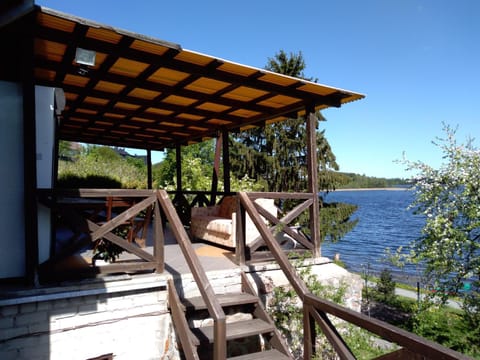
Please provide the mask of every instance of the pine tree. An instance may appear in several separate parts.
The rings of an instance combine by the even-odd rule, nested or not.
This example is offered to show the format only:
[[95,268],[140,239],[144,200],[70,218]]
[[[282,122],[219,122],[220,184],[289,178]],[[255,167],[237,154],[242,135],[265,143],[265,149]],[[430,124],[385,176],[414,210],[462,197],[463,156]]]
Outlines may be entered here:
[[[231,138],[231,167],[233,175],[240,178],[246,175],[253,179],[264,179],[268,185],[267,191],[275,192],[303,191],[307,188],[308,176],[307,171],[306,136],[306,123],[304,118],[298,117],[256,128],[240,133]],[[335,173],[339,168],[335,157],[323,131],[316,131],[317,159],[319,167],[319,188],[326,191],[334,190],[341,180]],[[322,232],[322,238],[337,240],[355,226],[356,222],[349,221],[349,217],[357,208],[338,203],[333,206],[325,204],[324,211],[320,210],[321,220],[328,232]],[[282,50],[269,60],[265,69],[283,74],[311,81],[317,80],[305,77],[304,72],[306,65],[301,52],[287,54]],[[324,121],[322,114],[318,112],[317,115],[318,121]],[[286,207],[295,206],[294,202],[287,202]]]

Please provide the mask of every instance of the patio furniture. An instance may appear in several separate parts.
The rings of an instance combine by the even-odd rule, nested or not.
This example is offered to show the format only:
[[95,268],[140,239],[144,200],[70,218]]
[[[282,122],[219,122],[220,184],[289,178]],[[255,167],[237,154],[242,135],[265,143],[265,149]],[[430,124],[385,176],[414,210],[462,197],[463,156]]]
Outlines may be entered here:
[[[205,240],[214,243],[231,248],[236,248],[236,230],[237,222],[236,218],[237,204],[237,198],[234,196],[225,196],[219,205],[204,207],[193,207],[191,213],[191,223],[190,230],[193,238]],[[247,245],[255,240],[260,234],[248,214],[245,215],[245,236]],[[273,215],[277,217],[277,210],[273,199],[256,199],[255,202],[259,204]],[[262,218],[267,224],[267,219]]]

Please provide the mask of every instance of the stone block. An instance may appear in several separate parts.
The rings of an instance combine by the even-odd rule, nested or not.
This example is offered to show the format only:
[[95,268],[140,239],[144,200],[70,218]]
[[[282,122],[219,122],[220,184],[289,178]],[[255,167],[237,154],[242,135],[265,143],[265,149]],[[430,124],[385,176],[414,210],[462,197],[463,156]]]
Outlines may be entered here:
[[4,340],[11,339],[28,334],[28,327],[26,326],[16,326],[16,327],[4,329],[0,329],[0,341]]
[[20,307],[20,313],[26,314],[31,313],[37,311],[37,307],[36,302],[31,302],[33,303],[29,303],[21,304]]
[[1,316],[9,316],[16,315],[19,311],[19,306],[15,305],[11,305],[7,306],[4,306],[0,308],[0,312]]
[[32,313],[18,314],[15,318],[15,326],[19,327],[20,326],[29,325],[42,322],[48,321],[47,311],[39,311]]
[[10,316],[11,317],[1,317],[0,320],[0,329],[5,329],[12,328],[14,325],[14,317]]

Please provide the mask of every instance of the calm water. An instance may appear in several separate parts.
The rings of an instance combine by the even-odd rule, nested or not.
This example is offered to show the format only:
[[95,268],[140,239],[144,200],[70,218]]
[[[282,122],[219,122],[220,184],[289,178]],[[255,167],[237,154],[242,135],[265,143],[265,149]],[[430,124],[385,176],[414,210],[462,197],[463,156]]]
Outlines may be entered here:
[[329,193],[326,197],[326,201],[331,202],[336,201],[354,204],[359,207],[352,217],[360,219],[357,226],[341,240],[336,243],[327,242],[322,245],[322,255],[332,258],[337,252],[350,271],[364,273],[368,268],[369,274],[378,274],[383,268],[388,267],[397,278],[402,277],[404,281],[411,282],[416,281],[417,269],[413,266],[407,266],[402,270],[391,266],[385,259],[385,249],[389,247],[393,251],[400,246],[406,246],[413,240],[419,237],[424,223],[422,216],[412,214],[412,210],[407,210],[408,205],[413,201],[413,193],[409,191],[367,190],[363,191],[345,191]]

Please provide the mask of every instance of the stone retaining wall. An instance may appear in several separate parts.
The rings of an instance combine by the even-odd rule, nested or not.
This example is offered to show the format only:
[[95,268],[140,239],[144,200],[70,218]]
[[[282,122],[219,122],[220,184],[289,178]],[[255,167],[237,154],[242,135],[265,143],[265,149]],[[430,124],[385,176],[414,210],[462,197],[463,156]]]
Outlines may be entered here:
[[[137,275],[119,280],[87,285],[78,285],[26,293],[14,298],[0,300],[0,360],[17,359],[48,359],[53,360],[76,359],[83,360],[107,354],[113,354],[116,360],[127,359],[179,359],[176,340],[167,302],[166,275]],[[362,280],[326,260],[320,260],[306,265],[312,266],[312,271],[326,284],[337,285],[343,282],[348,283],[347,296],[347,307],[360,311]],[[244,269],[264,300],[272,296],[273,287],[284,285],[288,283],[278,266],[272,264]],[[240,269],[209,272],[208,276],[216,293],[236,292],[241,290]],[[191,273],[174,279],[181,296],[189,297],[200,295]]]
[[87,359],[113,353],[116,359],[177,359],[178,355],[173,328],[166,300],[167,294],[165,285],[157,286],[155,278],[151,278],[140,287],[138,281],[125,281],[121,284],[99,286],[99,283],[87,290],[66,290],[58,289],[54,292],[14,299],[9,304],[5,300],[0,308],[0,360],[23,359],[35,360],[40,359]]

